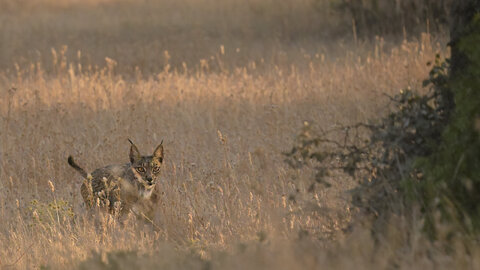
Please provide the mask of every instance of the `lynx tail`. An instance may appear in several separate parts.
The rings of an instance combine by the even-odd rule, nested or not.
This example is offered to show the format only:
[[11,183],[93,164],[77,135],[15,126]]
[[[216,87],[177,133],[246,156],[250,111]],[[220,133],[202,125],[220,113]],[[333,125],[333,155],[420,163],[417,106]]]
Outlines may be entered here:
[[89,173],[88,175],[87,172],[78,165],[75,162],[72,156],[69,156],[68,159],[68,164],[76,170],[86,179],[90,178],[89,177]]

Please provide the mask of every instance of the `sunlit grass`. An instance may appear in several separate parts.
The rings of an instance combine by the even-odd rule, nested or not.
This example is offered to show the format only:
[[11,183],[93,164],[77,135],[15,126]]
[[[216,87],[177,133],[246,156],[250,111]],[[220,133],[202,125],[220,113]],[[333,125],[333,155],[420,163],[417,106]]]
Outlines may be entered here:
[[[210,1],[204,1],[206,10],[223,9],[236,16],[224,19],[228,26],[217,25],[204,16],[210,12],[192,10],[192,3],[160,2],[135,6],[125,2],[112,6],[113,1],[90,1],[88,5],[79,2],[53,1],[48,5],[11,6],[13,14],[1,13],[0,35],[7,41],[0,46],[0,131],[0,267],[27,269],[49,266],[55,268],[70,268],[89,258],[85,265],[106,262],[119,251],[134,251],[139,254],[120,253],[118,260],[136,261],[137,256],[143,256],[139,267],[201,268],[206,264],[215,268],[237,268],[240,264],[253,268],[317,268],[324,265],[339,268],[385,268],[400,252],[407,257],[398,263],[403,269],[416,266],[434,268],[444,259],[428,259],[426,253],[433,248],[419,234],[419,225],[400,220],[392,229],[391,239],[383,242],[380,256],[366,228],[344,235],[354,215],[347,192],[356,182],[346,178],[336,179],[330,189],[318,189],[314,194],[305,192],[314,172],[293,170],[283,162],[282,152],[288,150],[303,121],[307,120],[320,129],[376,118],[386,112],[388,99],[384,94],[393,95],[404,87],[419,88],[429,69],[425,64],[434,59],[436,53],[445,54],[444,45],[426,34],[416,40],[390,44],[380,38],[371,42],[340,41],[341,47],[329,51],[333,45],[318,38],[297,41],[271,36],[263,38],[256,26],[243,26],[244,18],[232,9],[243,6],[232,0],[217,7]],[[70,153],[89,171],[108,164],[128,162],[128,138],[132,138],[142,153],[148,154],[163,138],[166,152],[163,179],[158,187],[160,198],[152,225],[126,218],[123,223],[104,215],[91,216],[84,208],[79,189],[82,179],[67,165],[66,158]],[[306,33],[316,30],[305,21],[291,24],[292,16],[281,30],[288,35],[300,29]],[[458,266],[469,258],[446,257],[443,267]],[[408,241],[412,243],[410,249],[395,251]],[[288,199],[298,190],[302,195],[295,201]],[[202,39],[209,30],[213,31],[213,38]],[[152,17],[151,10],[164,12]],[[165,5],[177,8],[164,10]],[[176,11],[181,19],[174,20]]]

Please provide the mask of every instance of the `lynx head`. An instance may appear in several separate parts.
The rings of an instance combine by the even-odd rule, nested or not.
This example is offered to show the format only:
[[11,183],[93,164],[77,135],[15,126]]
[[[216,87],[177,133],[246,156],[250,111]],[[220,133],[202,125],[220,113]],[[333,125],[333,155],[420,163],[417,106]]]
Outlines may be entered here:
[[138,181],[144,186],[147,191],[154,188],[160,173],[164,155],[163,140],[156,148],[151,156],[142,156],[138,149],[132,141],[128,139],[131,144],[130,152],[129,156],[132,170]]

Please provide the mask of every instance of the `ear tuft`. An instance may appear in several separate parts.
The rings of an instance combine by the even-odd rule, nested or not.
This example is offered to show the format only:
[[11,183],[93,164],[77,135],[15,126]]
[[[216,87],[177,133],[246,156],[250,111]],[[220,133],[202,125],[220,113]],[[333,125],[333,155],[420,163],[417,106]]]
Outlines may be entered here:
[[163,160],[164,154],[163,139],[159,145],[158,145],[153,154],[154,157],[158,159],[162,164]]
[[141,157],[140,153],[138,149],[133,142],[129,139],[128,140],[131,144],[129,156],[131,164],[135,162],[135,160],[142,158]]

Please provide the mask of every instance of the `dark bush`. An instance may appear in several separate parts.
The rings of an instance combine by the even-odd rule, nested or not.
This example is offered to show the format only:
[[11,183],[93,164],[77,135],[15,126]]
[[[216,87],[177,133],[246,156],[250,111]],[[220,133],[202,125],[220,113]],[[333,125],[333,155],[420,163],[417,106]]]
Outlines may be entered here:
[[396,96],[390,98],[393,112],[376,123],[361,123],[351,126],[340,127],[320,134],[315,134],[308,123],[305,124],[291,151],[285,154],[287,163],[296,168],[312,164],[316,167],[316,177],[310,188],[312,191],[318,183],[326,186],[341,173],[354,177],[359,180],[359,186],[353,192],[353,203],[378,222],[384,222],[397,206],[394,202],[403,201],[406,194],[404,187],[408,179],[419,181],[424,176],[414,165],[417,158],[431,155],[436,145],[440,142],[442,132],[448,122],[449,117],[454,107],[451,101],[451,93],[447,87],[447,64],[438,58],[430,74],[430,78],[425,82],[425,86],[431,86],[429,92],[423,95],[411,89],[404,90]]
[[313,164],[316,168],[317,174],[310,190],[314,190],[316,183],[322,183],[328,186],[328,181],[336,177],[336,172],[343,172],[359,180],[360,184],[353,194],[353,203],[374,219],[376,224],[382,224],[393,213],[402,214],[397,209],[408,209],[414,205],[420,206],[426,222],[425,229],[429,236],[433,238],[437,236],[437,224],[449,224],[452,233],[461,232],[468,234],[477,234],[480,230],[480,146],[480,46],[480,1],[472,0],[457,5],[455,20],[452,29],[452,61],[454,65],[449,70],[448,61],[441,62],[438,57],[429,77],[423,84],[431,89],[426,95],[407,89],[391,99],[393,106],[392,113],[376,123],[342,127],[319,134],[312,133],[310,125],[306,124],[291,151],[286,154],[288,163],[295,168]]

